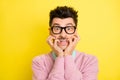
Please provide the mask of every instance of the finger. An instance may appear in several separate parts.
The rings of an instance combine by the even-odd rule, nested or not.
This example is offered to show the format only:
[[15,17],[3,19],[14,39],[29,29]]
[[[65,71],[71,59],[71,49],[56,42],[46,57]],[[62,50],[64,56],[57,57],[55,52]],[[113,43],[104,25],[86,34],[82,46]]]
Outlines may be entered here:
[[56,39],[52,36],[49,36],[47,40],[48,44],[51,46],[53,46],[53,40],[54,40]]
[[72,39],[71,46],[74,46],[72,47],[76,46],[76,45],[78,41],[77,37],[73,36]]
[[72,44],[73,38],[69,38],[68,41],[70,46]]
[[68,41],[69,43],[68,48],[72,46],[73,44],[72,45],[73,42],[71,37]]
[[75,42],[77,42],[81,39],[80,38],[78,34],[73,36]]
[[54,44],[55,47],[57,47],[57,42],[58,44],[59,40],[55,39]]
[[58,46],[59,41],[60,42],[57,38],[54,43],[54,48],[58,49],[58,50],[62,49]]
[[72,54],[72,52],[74,48],[72,40],[72,38],[71,38],[68,40],[69,44],[65,50],[65,55],[64,53],[65,56],[69,54]]
[[61,53],[62,55],[63,51],[62,50],[58,45],[59,40],[57,39],[55,39],[54,46],[53,46],[55,50],[56,50],[58,55]]
[[80,36],[77,34],[75,36],[79,42],[80,39]]
[[50,35],[47,39],[47,42],[53,37],[51,36]]

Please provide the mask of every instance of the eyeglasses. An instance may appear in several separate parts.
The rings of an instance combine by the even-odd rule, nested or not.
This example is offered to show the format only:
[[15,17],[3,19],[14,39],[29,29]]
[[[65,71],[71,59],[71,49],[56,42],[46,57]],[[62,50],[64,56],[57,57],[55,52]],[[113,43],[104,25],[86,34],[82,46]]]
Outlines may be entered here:
[[73,34],[75,32],[76,28],[76,26],[68,26],[64,27],[58,26],[53,26],[52,25],[51,30],[54,34],[60,34],[64,28],[64,31],[68,34]]

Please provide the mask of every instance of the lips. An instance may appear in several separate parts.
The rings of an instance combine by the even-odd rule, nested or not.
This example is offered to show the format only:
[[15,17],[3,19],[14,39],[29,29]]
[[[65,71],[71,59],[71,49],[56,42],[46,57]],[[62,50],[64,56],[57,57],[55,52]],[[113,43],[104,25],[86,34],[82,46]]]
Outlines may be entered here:
[[69,42],[65,39],[58,39],[61,41],[57,44],[59,44],[59,46],[66,46],[68,43]]
[[64,46],[68,45],[67,44],[67,42],[65,41],[60,41],[59,45]]

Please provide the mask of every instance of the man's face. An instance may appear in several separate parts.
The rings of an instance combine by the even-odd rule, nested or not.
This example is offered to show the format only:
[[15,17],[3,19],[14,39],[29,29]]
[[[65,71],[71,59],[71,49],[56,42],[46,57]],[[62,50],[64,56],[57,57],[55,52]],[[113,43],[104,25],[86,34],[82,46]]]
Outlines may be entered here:
[[[73,37],[73,36],[77,34],[76,29],[75,32],[72,34],[67,34],[63,28],[62,31],[62,32],[58,34],[54,34],[51,29],[49,29],[50,31],[50,35],[54,36],[55,38],[59,40],[59,42],[57,42],[57,44],[60,48],[64,50],[65,49],[66,49],[69,44],[69,41],[67,41]],[[59,26],[65,28],[63,27],[71,26],[75,26],[75,24],[72,18],[63,18],[65,19],[58,18],[54,18],[52,22],[51,26]],[[69,29],[70,28],[66,29],[69,30]],[[57,30],[59,29],[54,29]]]

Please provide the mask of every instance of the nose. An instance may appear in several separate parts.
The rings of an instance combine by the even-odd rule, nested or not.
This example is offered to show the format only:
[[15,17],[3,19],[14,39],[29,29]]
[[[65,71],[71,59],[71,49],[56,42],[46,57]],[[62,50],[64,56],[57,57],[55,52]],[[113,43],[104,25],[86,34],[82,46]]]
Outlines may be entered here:
[[61,33],[60,34],[61,37],[66,37],[67,35],[67,34],[64,29],[63,29]]

